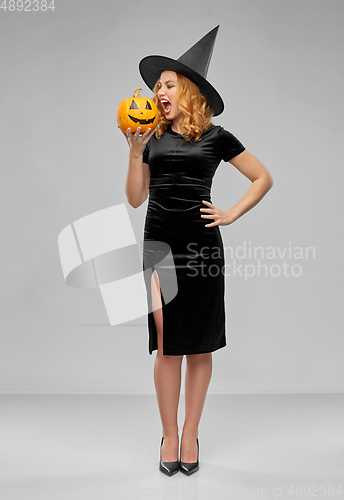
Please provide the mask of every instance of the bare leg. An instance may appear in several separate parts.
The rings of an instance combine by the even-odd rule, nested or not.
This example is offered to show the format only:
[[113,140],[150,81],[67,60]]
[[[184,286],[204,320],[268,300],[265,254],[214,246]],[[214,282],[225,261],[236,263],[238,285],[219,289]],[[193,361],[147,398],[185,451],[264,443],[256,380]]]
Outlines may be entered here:
[[[181,383],[181,367],[183,356],[175,356],[163,355],[163,319],[160,290],[158,279],[155,270],[151,282],[153,313],[157,329],[158,343],[158,349],[154,366],[154,381],[162,425],[164,439],[161,454],[162,461],[172,462],[178,460],[179,439],[177,417]],[[157,306],[161,308],[154,311]]]
[[187,355],[187,363],[185,379],[185,419],[181,442],[181,461],[186,462],[197,462],[197,444],[196,439],[198,436],[198,428],[212,372],[212,352],[207,353]]

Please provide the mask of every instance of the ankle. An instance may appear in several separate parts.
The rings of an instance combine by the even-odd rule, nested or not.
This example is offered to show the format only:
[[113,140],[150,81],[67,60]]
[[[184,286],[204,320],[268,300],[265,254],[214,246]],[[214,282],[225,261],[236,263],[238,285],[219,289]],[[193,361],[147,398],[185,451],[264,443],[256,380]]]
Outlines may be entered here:
[[183,428],[182,436],[182,440],[183,438],[190,439],[196,439],[198,436],[198,428],[189,428],[185,427],[187,428]]

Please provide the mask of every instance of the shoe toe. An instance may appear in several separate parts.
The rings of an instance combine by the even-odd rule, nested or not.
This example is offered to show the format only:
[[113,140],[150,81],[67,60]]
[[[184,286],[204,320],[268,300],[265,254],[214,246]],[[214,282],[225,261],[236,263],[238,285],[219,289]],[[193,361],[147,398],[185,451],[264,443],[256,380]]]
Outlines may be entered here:
[[198,462],[192,463],[188,463],[180,462],[180,471],[187,475],[190,475],[195,472],[199,469],[199,464]]
[[190,475],[199,470],[199,443],[198,438],[196,439],[197,443],[197,450],[198,448],[197,457],[197,461],[193,463],[184,462],[180,461],[180,471],[189,476]]
[[165,462],[161,460],[160,463],[160,470],[165,473],[165,474],[170,476],[173,475],[179,471],[179,461],[173,462]]
[[159,467],[160,471],[164,473],[169,476],[171,476],[178,472],[180,469],[180,464],[178,460],[173,462],[166,462],[162,461],[161,456],[161,449],[163,442],[163,436],[162,438],[160,448],[160,460]]

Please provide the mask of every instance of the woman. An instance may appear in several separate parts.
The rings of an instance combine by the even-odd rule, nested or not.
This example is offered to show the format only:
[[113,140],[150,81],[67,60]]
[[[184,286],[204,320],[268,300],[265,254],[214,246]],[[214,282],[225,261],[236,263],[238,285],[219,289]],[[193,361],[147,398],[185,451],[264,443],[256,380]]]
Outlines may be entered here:
[[[154,93],[159,112],[159,122],[156,130],[148,130],[142,135],[139,128],[134,134],[128,128],[126,136],[130,148],[128,173],[126,183],[126,195],[130,206],[139,207],[149,197],[144,233],[144,270],[151,269],[153,273],[145,276],[150,313],[148,317],[150,354],[157,349],[154,368],[154,380],[161,419],[163,435],[160,448],[160,470],[169,476],[179,471],[191,475],[199,469],[199,451],[198,428],[212,372],[212,352],[225,346],[225,311],[224,252],[219,226],[230,225],[258,203],[273,185],[272,178],[265,166],[247,150],[235,136],[221,127],[212,124],[210,119],[223,111],[223,101],[212,85],[205,79],[217,32],[217,26],[177,60],[159,56],[149,56],[140,62],[141,76]],[[212,203],[210,194],[212,179],[221,160],[228,161],[253,183],[239,202],[228,210],[221,210]],[[178,460],[179,440],[177,416],[181,382],[181,366],[184,354],[187,360],[185,387],[185,419],[180,445],[180,460]],[[148,243],[161,241],[168,244],[173,256],[174,266],[159,266],[159,260]],[[168,293],[168,285],[176,275],[179,291],[172,300],[164,300]]]

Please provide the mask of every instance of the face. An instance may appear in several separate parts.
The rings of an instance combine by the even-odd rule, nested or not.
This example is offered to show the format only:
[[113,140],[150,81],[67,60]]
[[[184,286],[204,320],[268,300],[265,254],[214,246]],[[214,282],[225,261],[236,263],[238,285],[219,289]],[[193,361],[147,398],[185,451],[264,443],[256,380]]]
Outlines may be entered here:
[[165,71],[161,74],[158,86],[158,90],[157,94],[160,101],[164,110],[164,114],[168,120],[172,121],[176,120],[177,121],[183,116],[178,106],[177,78],[177,74],[173,71]]

